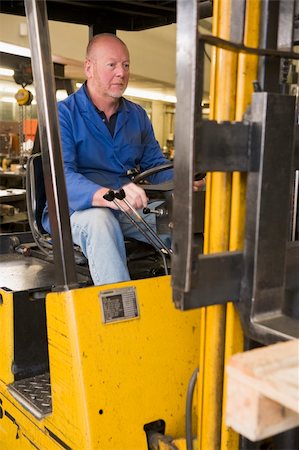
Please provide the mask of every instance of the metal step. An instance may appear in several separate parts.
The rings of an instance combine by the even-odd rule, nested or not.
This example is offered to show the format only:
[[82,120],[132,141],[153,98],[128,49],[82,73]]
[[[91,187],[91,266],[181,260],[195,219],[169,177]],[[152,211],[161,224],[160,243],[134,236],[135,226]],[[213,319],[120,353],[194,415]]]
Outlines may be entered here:
[[50,381],[50,377],[49,373],[17,381],[9,385],[8,389],[11,394],[22,406],[39,420],[51,414],[52,410],[51,388]]

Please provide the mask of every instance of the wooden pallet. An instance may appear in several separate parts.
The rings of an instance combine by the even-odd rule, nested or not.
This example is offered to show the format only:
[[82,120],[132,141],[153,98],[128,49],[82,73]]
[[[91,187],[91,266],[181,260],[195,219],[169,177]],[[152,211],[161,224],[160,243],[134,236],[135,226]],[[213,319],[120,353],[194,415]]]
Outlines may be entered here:
[[234,355],[230,359],[226,367],[227,373],[227,395],[226,424],[236,431],[252,441],[257,441],[295,427],[299,425],[299,339],[280,343]]

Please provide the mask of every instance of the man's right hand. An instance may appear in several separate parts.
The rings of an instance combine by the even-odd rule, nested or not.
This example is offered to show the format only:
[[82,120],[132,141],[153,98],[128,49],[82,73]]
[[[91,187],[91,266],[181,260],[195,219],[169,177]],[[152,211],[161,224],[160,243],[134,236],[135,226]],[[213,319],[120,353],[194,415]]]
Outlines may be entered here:
[[[126,199],[135,209],[139,209],[147,207],[148,199],[145,192],[142,188],[131,182],[122,187],[126,195]],[[118,210],[118,207],[112,201],[110,202],[104,199],[103,196],[110,190],[106,188],[102,188],[94,193],[92,202],[92,206],[99,207],[108,207],[115,210]],[[121,205],[125,211],[131,211],[124,201],[119,201]]]

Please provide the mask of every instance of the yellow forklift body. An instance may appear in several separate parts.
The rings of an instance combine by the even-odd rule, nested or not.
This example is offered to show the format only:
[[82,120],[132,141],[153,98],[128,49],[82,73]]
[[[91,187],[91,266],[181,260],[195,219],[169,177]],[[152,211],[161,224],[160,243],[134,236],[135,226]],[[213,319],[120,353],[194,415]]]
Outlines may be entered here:
[[[12,312],[13,294],[2,292],[3,302],[0,308],[0,324],[11,330],[5,338],[5,331],[1,326],[1,354],[9,355],[10,361],[1,366],[1,383],[2,419],[0,423],[0,449],[11,450],[32,448],[47,449],[65,448],[85,450],[99,449],[106,450],[138,450],[147,449],[146,435],[143,428],[145,424],[162,419],[166,424],[166,433],[174,437],[185,436],[185,405],[188,382],[199,360],[200,326],[200,310],[182,312],[175,309],[171,297],[170,276],[158,278],[47,294],[46,307],[52,403],[52,413],[39,421],[24,409],[8,390],[7,383],[12,381],[9,369],[13,361],[13,321]],[[104,323],[101,297],[125,288],[132,288],[136,293],[139,312],[135,318]],[[196,398],[195,394],[193,408],[193,425],[196,426]],[[18,447],[25,437],[26,443]]]
[[14,378],[11,370],[11,366],[13,359],[13,338],[14,334],[13,311],[13,295],[12,293],[0,290],[2,297],[2,302],[0,305],[0,337],[1,341],[0,362],[0,378],[1,382],[8,384],[12,382]]

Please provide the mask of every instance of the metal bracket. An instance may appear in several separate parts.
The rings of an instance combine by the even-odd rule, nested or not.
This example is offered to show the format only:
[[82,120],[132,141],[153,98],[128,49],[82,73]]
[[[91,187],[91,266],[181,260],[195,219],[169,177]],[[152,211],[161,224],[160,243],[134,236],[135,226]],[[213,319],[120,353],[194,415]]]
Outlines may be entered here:
[[[254,137],[252,130],[252,120],[248,120],[243,122],[229,122],[227,121],[219,123],[211,120],[202,120],[197,125],[197,141],[200,142],[200,148],[195,157],[195,172],[207,172],[214,171],[231,172],[235,171],[244,172],[258,172],[260,161],[259,150],[251,141]],[[294,159],[293,164],[294,170],[299,170],[299,126],[296,124],[294,135],[295,144],[294,151]]]
[[[264,93],[255,93],[252,99],[252,147],[259,148],[260,161],[258,173],[249,172],[247,183],[247,204],[244,253],[244,272],[242,280],[240,295],[240,311],[243,325],[248,334],[253,334],[261,340],[272,341],[282,338],[299,337],[299,327],[294,325],[294,319],[285,315],[284,310],[287,300],[287,284],[288,276],[287,272],[288,242],[290,218],[290,197],[292,177],[295,135],[294,131],[295,111],[295,97],[284,95]],[[299,245],[294,245],[292,249],[293,259],[289,270],[294,270],[299,274]],[[299,293],[299,275],[296,285],[291,288]]]
[[191,280],[191,287],[189,291],[184,292],[176,287],[175,281],[177,280],[173,279],[173,297],[176,307],[183,310],[191,309],[216,304],[226,303],[228,299],[236,301],[240,298],[241,279],[244,269],[243,252],[224,252],[215,254],[201,255],[194,255],[194,261]]

